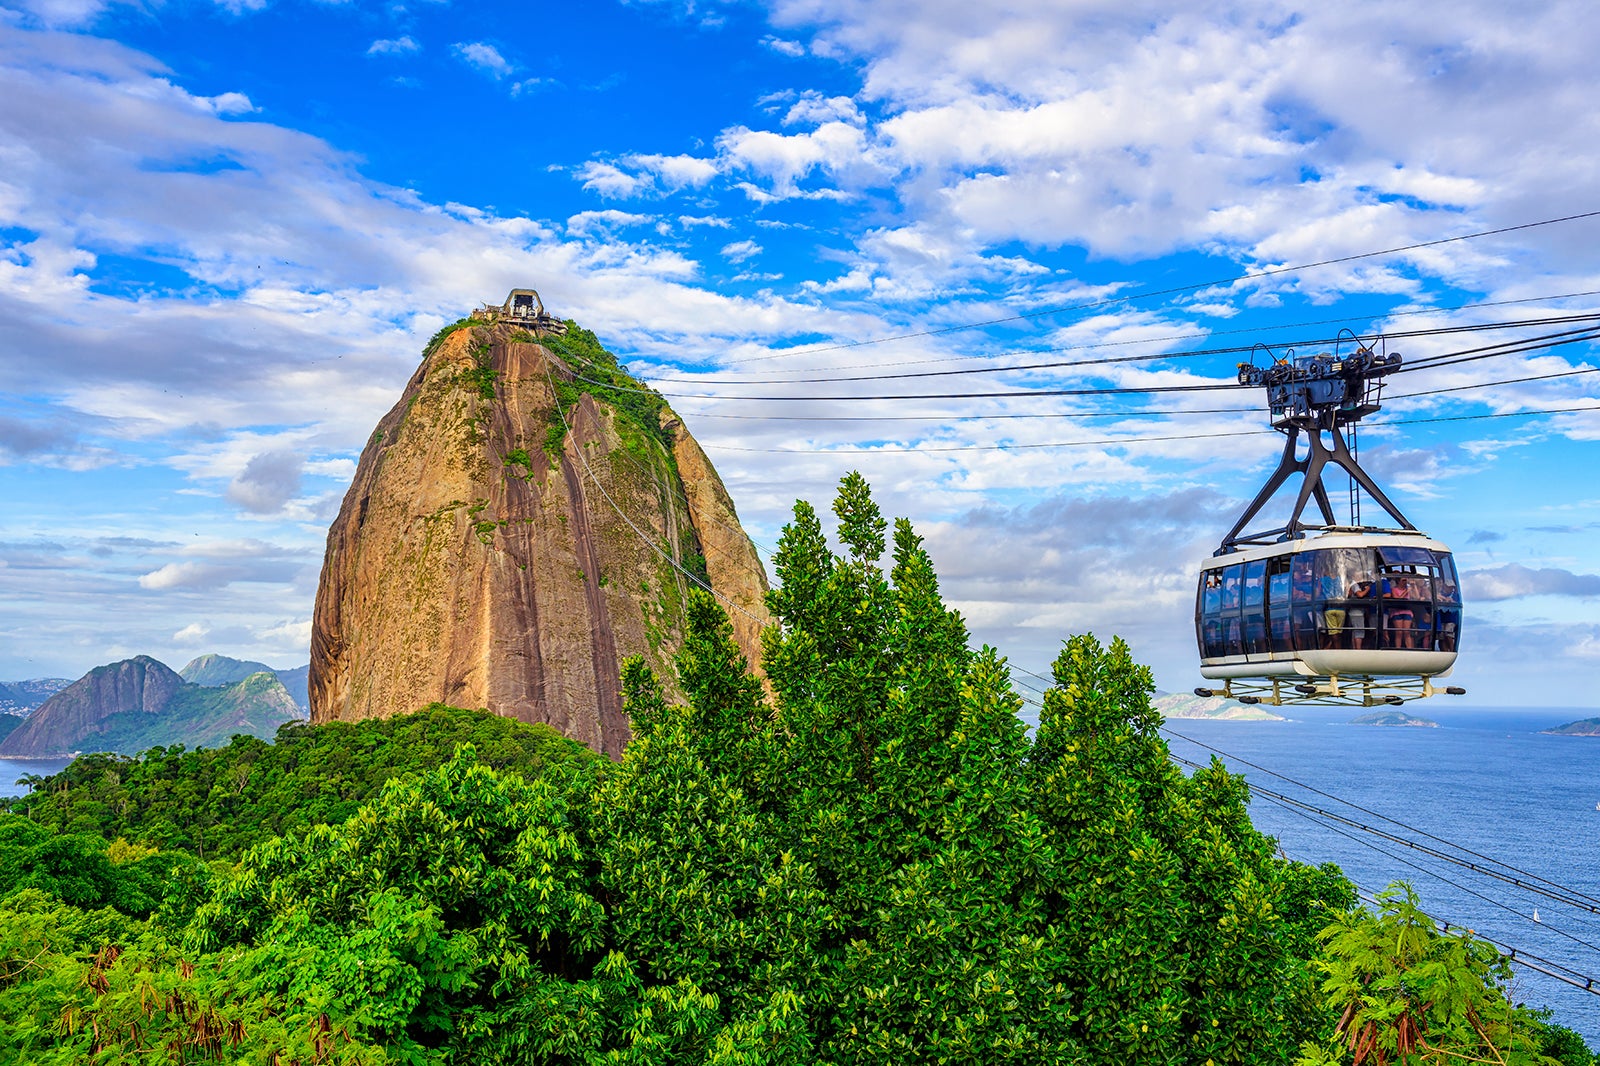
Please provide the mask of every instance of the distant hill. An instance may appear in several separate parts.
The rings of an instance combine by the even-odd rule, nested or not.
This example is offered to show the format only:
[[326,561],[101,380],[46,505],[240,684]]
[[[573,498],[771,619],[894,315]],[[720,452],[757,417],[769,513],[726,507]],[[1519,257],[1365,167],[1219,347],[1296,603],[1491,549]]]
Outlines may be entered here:
[[308,683],[309,665],[287,670],[278,670],[256,661],[240,660],[217,654],[206,654],[192,660],[178,673],[185,681],[205,687],[214,687],[234,684],[256,673],[265,672],[274,674],[302,710],[309,712]]
[[218,654],[204,654],[192,660],[177,673],[186,681],[200,686],[215,687],[236,683],[253,674],[261,672],[275,673],[272,668],[260,662],[236,659]]
[[59,757],[80,751],[112,751],[130,755],[157,745],[215,746],[226,743],[236,732],[270,738],[281,724],[304,718],[304,713],[272,671],[262,671],[220,688],[187,683],[181,676],[150,656],[140,656],[97,668],[50,697],[0,743],[0,756],[27,758]]
[[71,683],[71,679],[61,678],[40,678],[20,681],[0,682],[0,713],[17,713],[31,710]]
[[1588,718],[1568,723],[1542,732],[1551,735],[1580,736],[1600,736],[1600,718]]
[[1283,717],[1258,706],[1248,706],[1224,697],[1201,697],[1190,694],[1178,694],[1158,693],[1152,705],[1165,717],[1171,719],[1201,719],[1243,721],[1284,721]]
[[1437,728],[1440,723],[1398,711],[1379,711],[1358,716],[1350,720],[1349,724],[1358,725],[1388,727],[1422,727]]

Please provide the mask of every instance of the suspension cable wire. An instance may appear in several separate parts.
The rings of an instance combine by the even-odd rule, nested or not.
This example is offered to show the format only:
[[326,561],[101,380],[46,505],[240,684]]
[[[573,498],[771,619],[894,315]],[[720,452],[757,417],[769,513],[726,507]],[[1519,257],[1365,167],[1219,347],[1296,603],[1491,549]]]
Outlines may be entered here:
[[[752,448],[711,442],[703,446],[709,450],[769,454],[877,454],[1015,451],[1084,447],[1109,447],[1185,440],[1272,435],[1275,429],[1228,431],[1198,434],[1191,433],[1162,436],[1128,436],[1079,441],[974,445],[926,445],[810,448]],[[1600,410],[1600,404],[1586,406],[1413,419],[1391,420],[1369,423],[1369,426],[1399,426],[1538,416]]]
[[[1539,925],[1546,930],[1599,953],[1600,946],[1545,921],[1524,913],[1500,900],[1468,887],[1438,871],[1362,838],[1353,833],[1321,820],[1285,802],[1278,796],[1249,785],[1251,794],[1282,809],[1294,814],[1322,829],[1357,843],[1409,868],[1433,877],[1459,891],[1488,903],[1519,918]],[[1173,761],[1197,770],[1203,768],[1200,764],[1176,755],[1171,755]]]
[[[1318,819],[1308,812],[1308,805],[1297,804],[1290,799],[1249,784],[1251,794],[1256,795],[1318,826],[1378,852],[1408,867],[1433,877],[1464,893],[1478,898],[1525,920],[1534,921],[1531,917],[1500,901],[1462,885],[1437,871],[1407,859],[1355,834]],[[1469,930],[1475,935],[1496,947],[1509,961],[1540,972],[1575,987],[1599,994],[1597,979],[1572,968]],[[1541,927],[1593,950],[1600,951],[1600,945],[1593,944],[1546,922],[1538,921]],[[1194,770],[1206,769],[1201,764],[1177,755],[1169,750],[1168,755],[1171,760]],[[1043,676],[1025,668],[1015,667],[1015,671],[1041,681],[1048,681]],[[1426,915],[1446,932],[1454,927],[1430,915]],[[1409,842],[1400,839],[1400,843],[1415,847]],[[1326,815],[1336,820],[1345,821],[1334,815]],[[1369,896],[1365,896],[1368,902],[1376,902]],[[1508,864],[1500,863],[1512,869]]]
[[[680,382],[699,386],[716,384],[757,385],[826,384],[1010,373],[1141,362],[1165,361],[1250,353],[1265,345],[1257,343],[1175,352],[1054,361],[998,366],[966,367],[954,369],[841,376],[835,375],[805,378],[711,378],[694,375],[672,375],[651,379],[656,382]],[[1437,327],[1409,331],[1387,332],[1380,336],[1385,341],[1537,327],[1600,320],[1600,313],[1591,313]],[[1347,338],[1316,337],[1276,342],[1269,347],[1288,349],[1300,347],[1337,345]]]
[[1506,883],[1587,913],[1600,915],[1600,906],[1576,895],[1551,889],[1526,879],[1506,874],[1471,861],[1462,859],[1424,844],[1408,839],[1291,797],[1257,786],[1252,786],[1252,792],[1298,808],[1440,860]]
[[[1226,408],[1188,408],[1094,411],[1007,412],[987,414],[964,415],[945,412],[915,415],[824,415],[738,414],[696,411],[693,416],[698,419],[806,422],[879,422],[901,421],[954,423],[958,422],[1049,418],[1054,419],[1125,418],[1258,413],[1260,407],[1230,407]],[[1390,395],[1386,399],[1390,401],[1514,384],[1556,379],[1600,372],[1600,365],[1551,373]]]
[[1163,725],[1161,729],[1170,736],[1220,756],[1229,762],[1250,768],[1399,827],[1407,831],[1456,849],[1468,855],[1500,866],[1518,875],[1537,881],[1600,906],[1600,898],[1589,895],[1428,832],[1418,827],[1320,789],[1314,786],[1235,755]]
[[904,340],[943,335],[1013,322],[1032,320],[1053,315],[1117,305],[1223,285],[1232,285],[1324,267],[1541,227],[1600,217],[1600,209],[1527,223],[1462,234],[1456,236],[1299,264],[1246,272],[1233,277],[1181,285],[1158,290],[1139,290],[1119,296],[1054,307],[951,326],[920,330],[881,337],[803,347],[780,353],[734,361],[740,364],[875,345]]
[[1318,827],[1371,849],[1404,866],[1430,876],[1460,892],[1478,899],[1521,920],[1535,924],[1547,931],[1593,951],[1600,952],[1600,946],[1542,919],[1537,918],[1487,894],[1468,887],[1436,870],[1359,837],[1355,834],[1318,820],[1270,796],[1262,795],[1262,799],[1282,809],[1299,815]]
[[[1271,795],[1264,794],[1260,798],[1299,816],[1317,826],[1377,852],[1406,867],[1434,878],[1458,891],[1483,901],[1520,919],[1537,924],[1542,928],[1599,953],[1600,947],[1541,920],[1537,920],[1494,898],[1463,885],[1438,871],[1417,863],[1361,838],[1356,835],[1320,821],[1315,818],[1281,802]],[[1587,981],[1588,975],[1559,963],[1516,949],[1511,949],[1487,937],[1483,937],[1498,948],[1551,966]],[[1172,761],[1196,770],[1205,769],[1201,764],[1173,755]],[[1254,786],[1249,786],[1253,796],[1257,791]]]
[[[661,492],[671,494],[675,500],[680,501],[692,511],[692,505],[682,488],[674,488],[661,478],[653,469],[624,450],[611,453],[621,458],[652,481]],[[770,557],[775,550],[758,542],[739,526],[725,522],[711,515],[706,515],[709,520],[724,529],[743,536],[747,539],[758,554],[764,553]],[[702,547],[711,550],[709,545],[702,543]],[[721,553],[727,559],[726,553]]]
[[[977,358],[1002,359],[1016,357],[1201,339],[1262,332],[1266,329],[1297,329],[1354,322],[1370,323],[1376,319],[1384,321],[1401,318],[1473,309],[1518,305],[1599,295],[1599,289],[1506,300],[1473,302],[1451,305],[1439,305],[1387,312],[1379,316],[1361,315],[1260,326],[1242,327],[1226,330],[1199,330],[1165,336],[1102,341],[1023,349],[987,357],[968,355],[834,366],[795,368],[783,371],[789,373],[878,369],[895,367],[968,362]],[[639,356],[630,360],[630,366],[639,363],[652,364],[651,358]]]
[[[644,394],[666,398],[723,401],[782,402],[859,402],[870,401],[1000,399],[1026,397],[1129,395],[1237,390],[1249,387],[1237,381],[1211,381],[1199,384],[1064,388],[1060,389],[1015,389],[968,393],[904,393],[865,395],[859,394],[826,396],[683,393],[657,390],[649,386],[623,386],[588,378],[574,372],[576,380],[614,392]],[[1441,355],[1419,363],[1400,367],[1395,372],[1418,370],[1502,355],[1542,350],[1600,338],[1600,330],[1592,326],[1581,330],[1562,331],[1491,346],[1484,346]]]
[[1401,366],[1393,373],[1411,373],[1447,366],[1533,351],[1540,351],[1577,343],[1583,343],[1600,339],[1600,331],[1591,326],[1581,330],[1566,331],[1518,341],[1509,341],[1498,344],[1433,357]]

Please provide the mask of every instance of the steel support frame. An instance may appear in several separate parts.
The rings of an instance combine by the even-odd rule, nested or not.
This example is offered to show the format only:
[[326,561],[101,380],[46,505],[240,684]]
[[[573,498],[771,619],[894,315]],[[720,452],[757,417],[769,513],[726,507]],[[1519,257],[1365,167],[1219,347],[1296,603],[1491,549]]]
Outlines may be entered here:
[[[1225,555],[1244,543],[1270,543],[1269,538],[1284,540],[1294,539],[1307,529],[1337,527],[1331,502],[1321,477],[1329,462],[1340,467],[1405,530],[1416,530],[1414,526],[1362,468],[1346,444],[1338,421],[1335,417],[1327,419],[1327,424],[1296,422],[1280,428],[1286,435],[1285,447],[1276,469],[1222,541],[1215,555]],[[1287,525],[1280,528],[1243,534],[1245,528],[1296,472],[1304,477]],[[1313,499],[1316,503],[1324,524],[1316,527],[1301,521],[1304,510]],[[1302,431],[1306,436],[1308,451],[1304,459],[1295,458]]]

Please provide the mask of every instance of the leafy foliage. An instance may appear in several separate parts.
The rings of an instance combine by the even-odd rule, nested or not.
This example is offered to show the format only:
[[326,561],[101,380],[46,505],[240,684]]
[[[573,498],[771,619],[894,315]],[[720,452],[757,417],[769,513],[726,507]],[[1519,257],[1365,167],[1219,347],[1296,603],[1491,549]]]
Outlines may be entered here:
[[142,841],[163,849],[182,848],[204,858],[233,858],[257,843],[314,825],[342,823],[376,795],[387,780],[436,766],[446,761],[459,743],[471,743],[485,764],[535,774],[548,765],[591,762],[599,757],[547,727],[435,704],[413,715],[313,726],[298,722],[281,726],[273,743],[238,735],[224,748],[187,750],[181,745],[153,748],[137,758],[102,754],[81,756],[56,775],[38,781],[29,795],[0,802],[6,808],[54,831]]
[[[1149,700],[1152,680],[1121,642],[1073,636],[1057,659],[1036,735],[1026,734],[1004,661],[992,648],[970,649],[963,619],[944,605],[930,560],[909,523],[885,521],[862,478],[848,477],[835,506],[843,551],[831,550],[812,507],[798,504],[775,557],[781,582],[768,599],[777,623],[763,635],[765,684],[747,670],[726,615],[708,594],[691,594],[676,706],[639,658],[622,675],[635,737],[618,765],[578,754],[537,731],[442,707],[404,720],[284,731],[275,747],[239,740],[223,753],[152,752],[143,760],[90,762],[19,806],[39,823],[0,815],[0,1061],[169,1061],[777,1066],[925,1063],[1194,1064],[1380,1063],[1454,1059],[1590,1066],[1581,1039],[1505,1002],[1503,962],[1470,938],[1438,936],[1407,894],[1387,896],[1377,917],[1360,910],[1339,871],[1286,863],[1247,820],[1245,783],[1216,763],[1187,779],[1171,766]],[[166,843],[182,833],[238,860],[206,867]],[[210,813],[203,828],[182,820],[182,803]],[[130,830],[109,846],[84,831]]]
[[1331,1007],[1341,1013],[1333,1038],[1320,1044],[1307,1044],[1297,1065],[1421,1063],[1494,1062],[1510,1066],[1551,1063],[1544,1049],[1573,1051],[1563,1033],[1551,1032],[1541,1018],[1514,1006],[1506,996],[1510,965],[1493,946],[1464,931],[1442,933],[1420,908],[1411,886],[1401,884],[1377,896],[1378,912],[1352,911],[1339,916],[1318,935],[1328,948],[1316,965],[1326,976],[1323,986]]
[[[569,408],[585,393],[589,393],[618,411],[626,420],[642,432],[648,440],[658,441],[670,450],[673,437],[661,427],[661,414],[667,407],[665,399],[624,371],[615,356],[602,345],[594,333],[568,320],[566,333],[541,336],[538,341],[568,365],[574,373],[573,379],[555,379],[556,396],[564,409]],[[545,449],[553,453],[559,450],[564,431],[558,418],[552,425]]]

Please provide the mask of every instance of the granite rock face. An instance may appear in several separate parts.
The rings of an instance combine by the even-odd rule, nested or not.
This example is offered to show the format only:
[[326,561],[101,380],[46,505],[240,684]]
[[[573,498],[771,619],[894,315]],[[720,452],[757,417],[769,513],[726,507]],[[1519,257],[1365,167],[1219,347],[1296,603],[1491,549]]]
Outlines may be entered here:
[[230,685],[209,687],[188,683],[166,665],[145,655],[94,669],[44,702],[0,743],[0,755],[21,758],[57,758],[78,751],[108,751],[131,755],[157,745],[183,744],[190,748],[223,746],[237,733],[270,739],[284,723],[303,719],[303,712],[272,672],[256,672]]
[[184,680],[166,665],[143,654],[132,659],[98,667],[45,701],[0,744],[0,756],[26,757],[52,757],[80,749],[86,740],[103,730],[107,718],[132,711],[150,715],[160,714],[184,686]]
[[313,621],[309,690],[313,723],[404,714],[437,700],[549,725],[601,752],[616,756],[630,737],[620,698],[619,666],[628,655],[642,654],[669,690],[675,689],[673,657],[681,645],[689,572],[703,575],[728,609],[747,660],[759,661],[759,629],[766,623],[764,571],[715,471],[680,421],[664,408],[650,424],[580,388],[574,368],[523,332],[502,325],[461,328],[436,342],[368,443],[329,537]]

